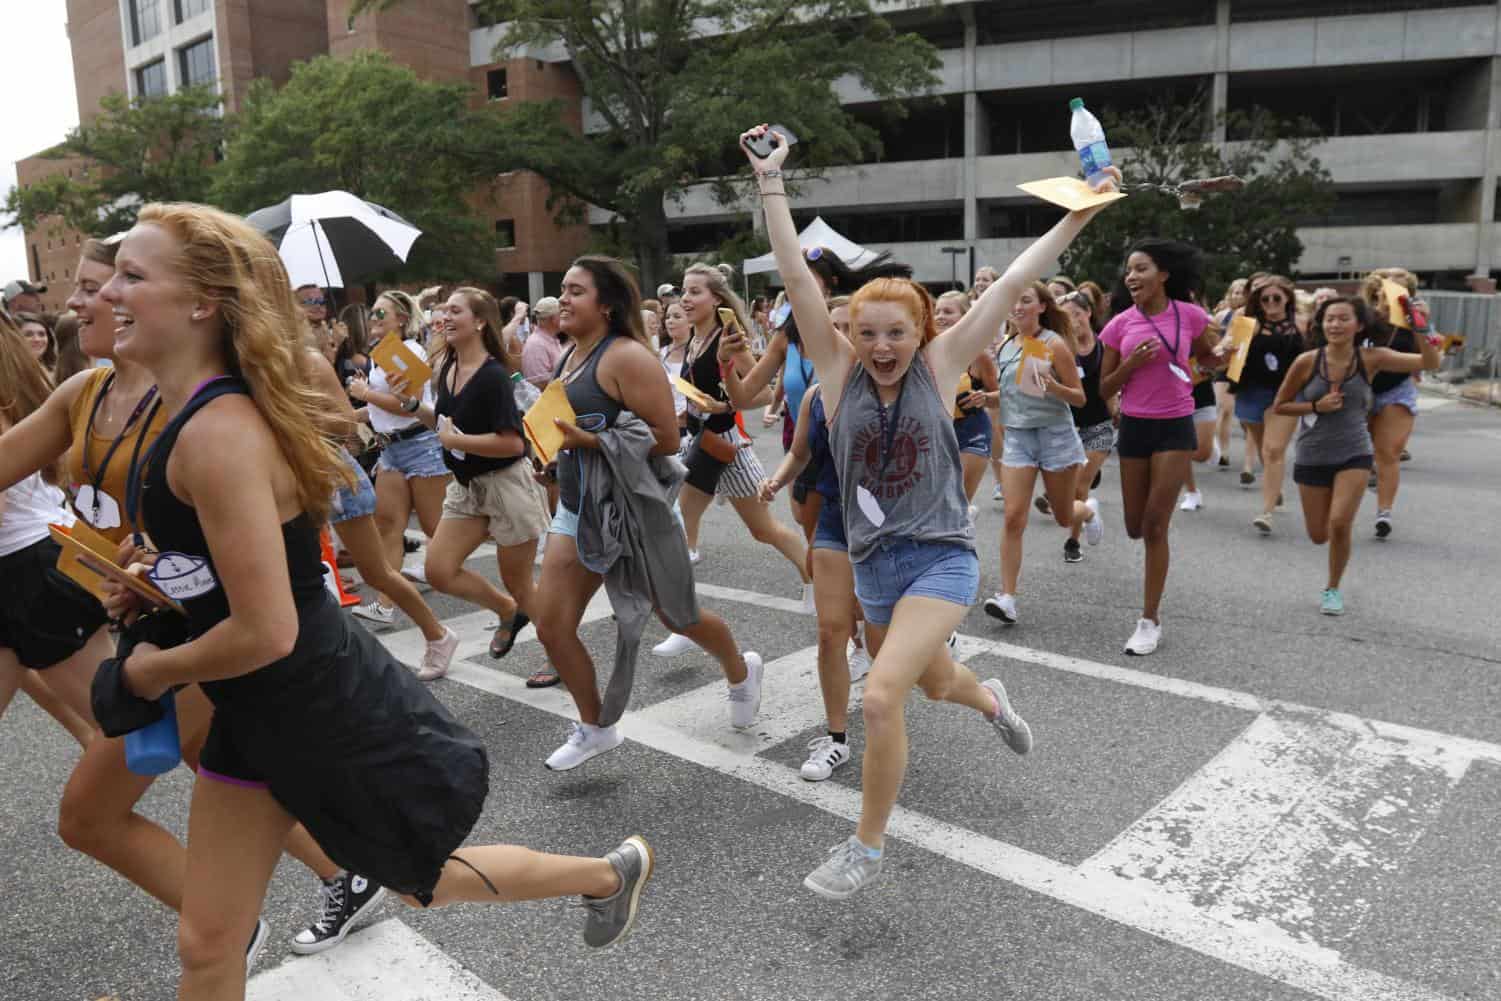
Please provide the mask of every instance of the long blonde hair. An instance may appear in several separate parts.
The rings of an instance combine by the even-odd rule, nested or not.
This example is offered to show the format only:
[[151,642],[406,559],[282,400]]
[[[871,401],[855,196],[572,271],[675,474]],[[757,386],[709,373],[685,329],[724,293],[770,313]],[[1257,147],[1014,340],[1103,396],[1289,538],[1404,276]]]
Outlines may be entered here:
[[706,284],[721,306],[733,309],[740,328],[748,337],[752,330],[749,320],[749,312],[744,302],[735,292],[730,284],[730,279],[733,275],[733,268],[726,264],[712,265],[701,263],[694,263],[684,270],[685,280],[687,275],[697,275],[705,279]]
[[317,521],[327,516],[336,487],[354,484],[337,443],[351,429],[330,413],[324,395],[313,387],[306,367],[310,364],[302,344],[303,317],[280,257],[265,237],[239,217],[208,206],[185,203],[153,203],[142,208],[137,221],[163,227],[178,243],[178,271],[195,296],[216,305],[222,321],[221,349],[232,372],[247,382],[258,410],[270,428],[297,481],[300,506]]

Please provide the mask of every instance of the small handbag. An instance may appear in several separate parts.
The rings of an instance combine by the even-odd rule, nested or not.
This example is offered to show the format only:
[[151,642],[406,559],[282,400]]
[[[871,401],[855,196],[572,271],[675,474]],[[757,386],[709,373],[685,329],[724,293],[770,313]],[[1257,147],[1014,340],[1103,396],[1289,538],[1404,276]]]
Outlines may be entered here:
[[723,464],[728,465],[734,461],[738,448],[717,433],[706,428],[698,435],[698,448],[703,452]]

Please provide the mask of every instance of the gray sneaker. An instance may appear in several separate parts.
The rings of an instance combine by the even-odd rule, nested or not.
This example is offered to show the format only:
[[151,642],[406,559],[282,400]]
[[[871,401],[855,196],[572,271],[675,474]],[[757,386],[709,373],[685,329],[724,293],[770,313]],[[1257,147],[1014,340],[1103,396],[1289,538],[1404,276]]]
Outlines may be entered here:
[[631,930],[637,917],[640,895],[654,871],[654,858],[648,843],[641,836],[630,836],[618,847],[607,854],[606,859],[621,879],[621,886],[612,896],[600,898],[583,897],[581,904],[588,912],[584,935],[586,945],[598,948],[608,947],[625,938]]
[[838,900],[847,899],[880,875],[884,856],[871,858],[858,838],[853,835],[844,842],[830,850],[830,857],[804,879],[803,886],[823,897]]
[[1009,747],[1019,755],[1026,755],[1033,746],[1032,734],[1029,726],[1013,707],[1001,681],[993,678],[985,681],[981,684],[992,693],[999,708],[998,714],[993,718],[987,717]]

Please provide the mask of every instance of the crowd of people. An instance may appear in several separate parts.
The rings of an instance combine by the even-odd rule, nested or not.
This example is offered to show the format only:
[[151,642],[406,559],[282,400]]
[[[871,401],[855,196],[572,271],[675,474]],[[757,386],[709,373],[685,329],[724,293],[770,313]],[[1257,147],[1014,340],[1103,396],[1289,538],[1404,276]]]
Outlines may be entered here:
[[[528,304],[467,285],[383,293],[336,310],[330,289],[292,286],[273,247],[241,219],[202,205],[146,205],[130,232],[85,244],[66,315],[41,312],[38,286],[8,285],[0,328],[0,712],[24,690],[85,748],[59,804],[61,836],[179,913],[182,998],[237,998],[268,929],[258,914],[276,860],[288,851],[321,879],[319,916],[291,942],[301,954],[333,947],[390,892],[415,906],[580,895],[589,945],[609,946],[631,931],[655,858],[638,834],[600,856],[556,856],[510,845],[464,846],[489,791],[488,750],[431,694],[459,647],[415,583],[496,613],[489,656],[504,659],[530,623],[550,662],[527,685],[565,685],[579,715],[545,766],[568,771],[619,746],[644,627],[653,614],[671,631],[654,655],[706,650],[724,671],[726,724],[753,727],[767,679],[762,662],[695,593],[695,564],[713,559],[699,527],[716,498],[789,564],[815,617],[826,733],[810,743],[802,777],[820,782],[851,760],[850,687],[863,681],[862,811],[855,831],[805,878],[813,893],[847,899],[882,873],[886,827],[907,771],[906,698],[912,689],[973,712],[1013,754],[1029,753],[1034,736],[998,677],[981,680],[954,658],[955,632],[978,596],[977,501],[988,468],[1004,512],[997,591],[982,606],[1006,628],[1021,623],[1022,540],[1033,509],[1056,523],[1066,565],[1109,534],[1100,469],[1118,456],[1120,521],[1145,552],[1141,614],[1123,652],[1144,657],[1160,647],[1173,513],[1203,508],[1193,468],[1229,470],[1232,418],[1245,428],[1242,484],[1260,487],[1254,531],[1274,533],[1290,447],[1308,537],[1330,553],[1321,612],[1340,615],[1355,518],[1368,484],[1377,491],[1376,537],[1391,536],[1400,462],[1417,411],[1415,379],[1439,360],[1412,274],[1396,269],[1372,274],[1358,294],[1304,293],[1281,275],[1249,274],[1209,308],[1196,249],[1149,237],[1135,243],[1105,285],[1043,274],[1101,208],[1071,212],[1001,271],[981,267],[970,290],[934,296],[886,254],[856,269],[824,247],[800,247],[782,175],[786,143],[757,156],[764,125],[742,135],[785,292],[746,304],[726,267],[696,264],[644,301],[628,268],[605,256],[576,259],[555,295]],[[197,771],[186,845],[135,809],[153,779],[129,770],[123,737],[158,719],[172,692],[183,760]],[[176,601],[172,610],[107,580],[102,601],[60,576],[53,530],[83,522],[118,548],[114,560]],[[578,627],[601,585],[616,612],[614,666],[604,687]],[[521,418],[541,390],[565,395],[573,418],[555,421],[559,451],[545,455]],[[427,639],[420,664],[401,665],[364,626],[394,626],[400,613]],[[358,573],[364,601],[345,615],[322,553],[330,540]],[[767,475],[743,415],[782,422],[783,461]],[[375,362],[379,343],[402,345],[433,371],[423,381]],[[495,546],[499,586],[466,565],[485,542]],[[777,517],[774,496],[786,490],[791,520]]]

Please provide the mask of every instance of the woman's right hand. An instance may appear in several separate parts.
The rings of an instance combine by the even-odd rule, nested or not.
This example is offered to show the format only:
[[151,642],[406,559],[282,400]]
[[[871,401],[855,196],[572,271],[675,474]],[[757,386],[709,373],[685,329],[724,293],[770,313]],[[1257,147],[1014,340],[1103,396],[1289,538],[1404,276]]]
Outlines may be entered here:
[[740,146],[753,168],[758,173],[768,170],[778,170],[788,157],[789,147],[784,136],[777,134],[779,142],[767,157],[763,158],[756,155],[746,145],[750,140],[760,138],[769,131],[769,125],[763,123],[743,132],[740,138]]
[[717,351],[717,360],[722,364],[730,364],[737,355],[749,351],[749,345],[745,334],[738,324],[724,330],[719,339]]
[[368,401],[369,388],[368,381],[364,378],[356,376],[350,378],[346,384],[348,395],[354,399],[364,402]]
[[762,481],[759,487],[758,495],[760,500],[767,503],[773,501],[775,496],[784,485],[777,476],[773,476]]
[[1343,408],[1343,399],[1342,392],[1336,388],[1331,390],[1315,402],[1313,409],[1314,414],[1325,414],[1337,412]]
[[1154,340],[1146,340],[1139,343],[1126,357],[1125,362],[1129,369],[1134,370],[1151,361],[1157,353],[1159,344]]

